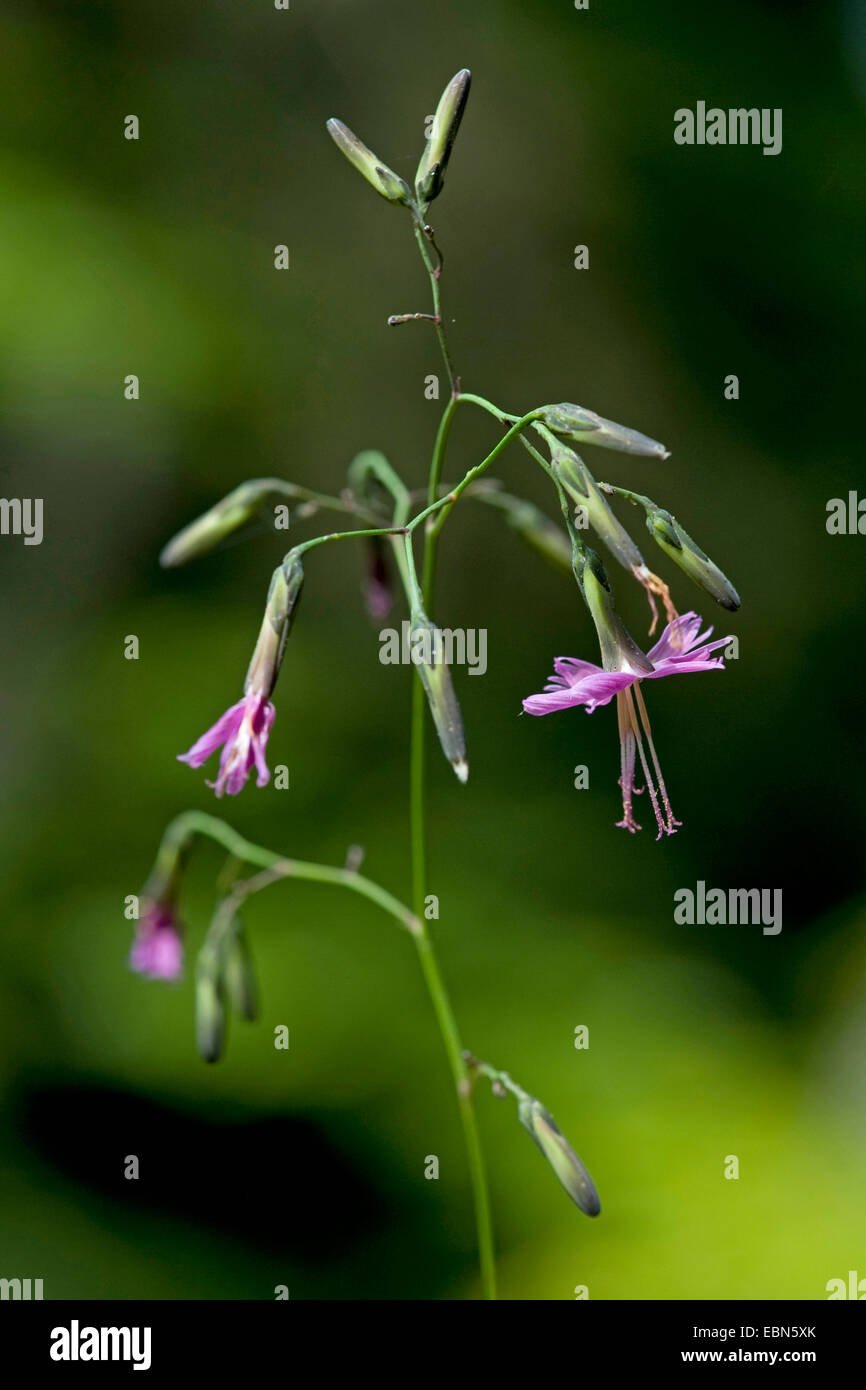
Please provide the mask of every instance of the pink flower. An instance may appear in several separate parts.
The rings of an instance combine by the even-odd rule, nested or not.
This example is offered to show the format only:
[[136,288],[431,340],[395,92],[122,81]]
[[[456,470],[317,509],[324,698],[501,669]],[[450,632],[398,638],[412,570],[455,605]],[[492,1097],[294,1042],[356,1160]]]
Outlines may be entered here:
[[265,760],[265,750],[270,729],[275,716],[275,709],[272,703],[260,693],[251,690],[243,699],[228,709],[222,717],[184,754],[177,757],[194,768],[201,766],[216,748],[223,747],[217,780],[209,784],[219,798],[225,791],[234,796],[241,791],[251,770],[255,765],[257,787],[266,786],[270,776]]
[[[524,710],[532,715],[541,715],[581,705],[590,713],[598,706],[607,704],[616,695],[621,748],[621,786],[623,793],[623,820],[617,824],[633,833],[640,828],[632,815],[632,797],[644,789],[634,787],[635,759],[639,756],[659,831],[658,838],[664,833],[673,834],[680,823],[673,816],[652,738],[649,721],[641,689],[641,682],[675,674],[724,669],[724,661],[710,655],[728,642],[727,636],[710,642],[712,627],[700,634],[702,619],[691,611],[668,624],[659,640],[647,654],[654,670],[647,672],[633,670],[624,652],[618,670],[606,670],[592,663],[568,657],[554,659],[555,673],[540,694],[530,696],[522,702]],[[648,745],[649,761],[644,746],[644,734]],[[653,771],[658,785],[658,792],[653,780]]]
[[137,924],[136,932],[128,963],[132,969],[150,978],[174,981],[181,977],[183,961],[183,949],[180,926],[172,909],[168,906],[146,900],[142,914]]

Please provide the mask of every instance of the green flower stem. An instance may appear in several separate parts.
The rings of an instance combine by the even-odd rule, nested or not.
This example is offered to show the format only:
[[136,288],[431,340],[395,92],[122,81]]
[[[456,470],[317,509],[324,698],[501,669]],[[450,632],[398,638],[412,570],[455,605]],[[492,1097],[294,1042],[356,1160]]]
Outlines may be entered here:
[[218,957],[221,949],[227,939],[239,930],[239,919],[237,915],[248,898],[284,877],[278,868],[263,870],[250,878],[237,880],[231,885],[215,909],[202,949],[206,952],[213,952]]
[[622,487],[603,482],[597,482],[599,489],[608,494],[619,496],[635,505],[641,506],[648,512],[652,511],[656,504],[649,498]]
[[355,530],[343,532],[335,532],[322,535],[301,543],[292,549],[291,554],[300,555],[313,548],[326,543],[348,539],[379,536],[402,536],[406,534],[407,527],[400,525],[390,527]]
[[414,231],[419,250],[430,280],[434,314],[434,327],[448,377],[451,396],[456,394],[456,380],[442,322],[439,274],[441,267],[434,267],[430,254],[427,235],[424,229],[424,222],[416,210]]
[[467,1067],[471,1076],[484,1076],[493,1083],[494,1089],[501,1088],[515,1096],[519,1100],[532,1100],[531,1096],[513,1080],[507,1072],[500,1070],[470,1054],[466,1054],[465,1059]]
[[301,486],[275,479],[273,489],[274,495],[283,495],[299,501],[312,504],[321,509],[338,511],[359,516],[363,519],[376,520],[375,513],[361,504],[350,505],[345,499],[319,493]]
[[[492,1219],[485,1162],[473,1106],[472,1089],[457,1025],[424,916],[426,893],[425,773],[425,696],[418,672],[414,672],[410,732],[410,833],[412,868],[412,903],[419,928],[414,937],[422,971],[444,1044],[455,1087],[472,1189],[483,1296],[490,1300],[496,1299],[496,1274]],[[420,598],[422,606],[432,603],[435,581],[436,544],[427,533],[424,550],[423,587],[418,585],[411,534],[421,521],[455,494],[437,500],[444,458],[457,401],[456,382],[442,324],[439,291],[439,272],[433,268],[421,217],[416,213],[416,237],[431,283],[437,335],[451,387],[451,398],[443,412],[434,446],[427,488],[428,507],[410,523],[404,543],[407,570],[403,577],[410,606]]]
[[[357,456],[349,470],[350,483],[362,484],[368,475],[374,477],[391,496],[393,503],[392,521],[395,528],[404,526],[409,516],[413,500],[403,481],[383,455],[377,450],[368,450]],[[407,583],[404,552],[398,533],[390,537],[393,553],[404,589]]]
[[437,535],[452,507],[469,485],[489,467],[515,437],[520,436],[522,430],[538,418],[539,412],[535,410],[519,418],[484,459],[466,473],[462,480],[446,494],[426,507],[407,524],[409,532],[414,531],[422,522],[437,513],[436,521],[427,528],[428,541],[431,535]]
[[292,878],[347,888],[372,902],[412,935],[417,936],[421,925],[413,912],[385,889],[354,870],[287,858],[247,840],[221,819],[200,811],[187,811],[175,818],[166,829],[160,851],[169,846],[185,844],[191,834],[200,834],[215,840],[238,860],[270,871],[275,879]]
[[[515,422],[519,417],[503,411],[493,403],[483,397],[470,393],[460,392],[459,400],[473,404],[493,415],[503,424],[509,421]],[[522,433],[519,441],[548,475],[553,479],[554,475],[551,465]],[[547,434],[545,427],[536,423],[533,427],[540,432]]]
[[[438,499],[443,464],[452,422],[460,397],[452,394],[441,417],[432,455],[427,492],[427,503],[432,506]],[[423,576],[422,584],[425,600],[433,608],[435,600],[435,582],[438,534],[428,534],[424,549]]]
[[[463,1058],[463,1049],[457,1024],[436,956],[434,946],[424,915],[426,896],[425,767],[426,700],[421,680],[416,671],[413,682],[410,733],[410,832],[412,875],[412,901],[418,928],[414,935],[419,960],[447,1055],[456,1091],[472,1186],[482,1284],[486,1299],[496,1299],[495,1258],[490,1204],[484,1160],[472,1102],[471,1085]],[[418,581],[410,528],[404,538],[406,598],[411,610],[419,606],[426,611],[427,598]]]
[[493,415],[503,424],[516,421],[519,417],[504,411],[486,398],[473,393],[465,392],[461,390],[459,396],[459,401],[476,405]]
[[473,1106],[471,1082],[467,1071],[458,1027],[435,953],[435,948],[424,917],[426,887],[425,787],[425,697],[420,679],[416,673],[412,694],[410,761],[410,822],[412,861],[413,904],[418,925],[414,938],[420,963],[446,1051],[456,1091],[472,1187],[482,1285],[486,1299],[496,1299],[496,1273],[491,1210],[484,1157]]
[[394,526],[402,526],[408,517],[411,504],[410,495],[403,482],[383,454],[376,450],[367,450],[356,456],[349,468],[348,475],[350,485],[362,487],[368,477],[374,477],[391,496],[394,502],[393,521]]

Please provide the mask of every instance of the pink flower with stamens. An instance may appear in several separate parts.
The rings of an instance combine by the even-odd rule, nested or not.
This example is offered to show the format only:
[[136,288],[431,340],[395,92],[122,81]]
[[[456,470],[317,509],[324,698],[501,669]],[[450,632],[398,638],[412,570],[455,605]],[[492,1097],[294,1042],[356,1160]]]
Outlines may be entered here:
[[129,966],[135,971],[150,978],[174,981],[181,977],[183,962],[183,949],[180,924],[170,906],[151,901],[145,901],[142,913],[137,924],[135,937],[129,957]]
[[264,695],[251,690],[243,699],[228,709],[222,717],[183,755],[178,755],[178,759],[197,769],[219,746],[223,747],[217,780],[209,784],[220,798],[224,792],[235,796],[241,791],[251,770],[255,765],[257,787],[264,787],[269,780],[270,773],[265,761],[265,750],[269,733],[275,716],[275,707]]
[[[673,816],[652,738],[649,721],[641,689],[641,682],[675,674],[724,669],[724,660],[710,655],[731,640],[727,637],[708,641],[713,628],[700,633],[702,619],[690,611],[667,625],[660,639],[647,654],[653,665],[652,672],[634,671],[624,656],[621,670],[606,670],[592,663],[568,657],[554,659],[555,672],[541,693],[523,700],[523,710],[535,716],[583,705],[589,714],[598,706],[607,704],[616,695],[621,748],[621,786],[623,794],[623,820],[617,824],[633,833],[640,827],[632,815],[632,797],[644,789],[635,787],[635,759],[639,756],[661,838],[662,833],[673,834],[680,823]],[[649,749],[649,762],[644,746],[644,735]],[[653,780],[653,771],[658,785],[658,791]]]

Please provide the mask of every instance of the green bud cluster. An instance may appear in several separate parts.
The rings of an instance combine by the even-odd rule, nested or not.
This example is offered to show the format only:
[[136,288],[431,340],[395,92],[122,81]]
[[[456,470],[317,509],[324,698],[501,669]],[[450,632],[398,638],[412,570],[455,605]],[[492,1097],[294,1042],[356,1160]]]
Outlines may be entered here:
[[378,193],[391,203],[411,207],[418,217],[442,189],[445,174],[469,94],[471,75],[467,68],[454,75],[444,90],[434,115],[429,136],[416,171],[414,190],[375,154],[340,120],[332,118],[327,121],[327,128],[335,143],[349,161]]

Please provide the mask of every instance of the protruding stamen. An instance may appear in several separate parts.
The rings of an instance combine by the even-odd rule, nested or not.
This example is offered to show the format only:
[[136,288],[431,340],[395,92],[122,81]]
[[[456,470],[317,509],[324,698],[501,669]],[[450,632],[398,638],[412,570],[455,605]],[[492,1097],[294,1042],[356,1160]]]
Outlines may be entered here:
[[635,697],[649,747],[658,783],[659,790],[666,815],[666,829],[668,834],[674,834],[677,826],[682,824],[673,815],[652,737],[650,724],[645,703],[640,686],[640,682],[636,682],[634,688]]
[[635,739],[628,707],[623,692],[618,692],[617,697],[617,710],[621,750],[621,775],[619,783],[623,796],[623,820],[617,823],[617,828],[624,828],[633,833],[642,828],[634,818],[632,808],[632,796],[643,791],[634,786],[635,751]]
[[654,596],[659,596],[662,601],[668,623],[675,623],[679,615],[671,599],[669,587],[660,577],[654,574],[645,563],[633,568],[633,572],[637,580],[645,589],[651,610],[652,620],[648,635],[652,636],[657,626],[658,612]]
[[629,706],[636,745],[659,831],[657,841],[665,833],[674,833],[673,829],[667,826],[661,814],[656,790],[643,746],[643,741],[634,707],[632,696],[632,687],[628,687],[625,693]]

